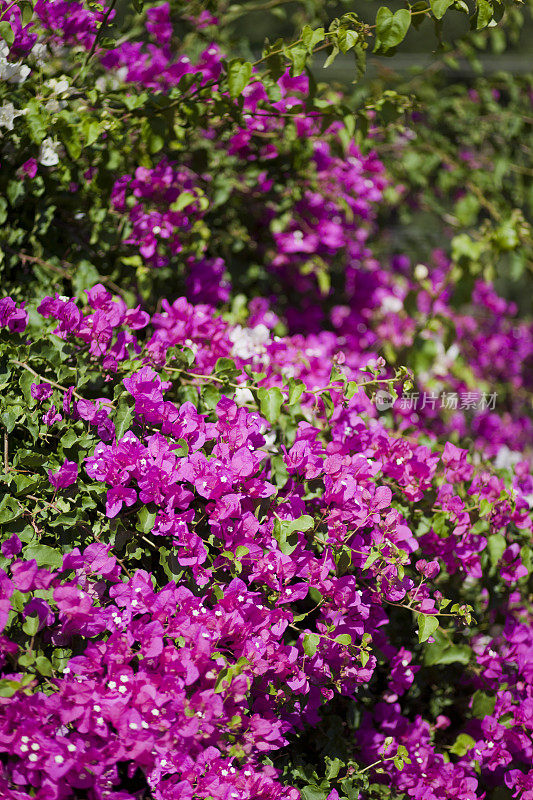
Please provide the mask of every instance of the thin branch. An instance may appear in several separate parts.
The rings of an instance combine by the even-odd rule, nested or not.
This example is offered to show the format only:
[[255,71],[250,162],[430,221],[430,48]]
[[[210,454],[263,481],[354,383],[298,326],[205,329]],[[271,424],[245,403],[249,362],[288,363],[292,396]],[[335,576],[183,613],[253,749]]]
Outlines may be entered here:
[[9,473],[9,460],[8,439],[8,435],[6,429],[3,434],[3,443],[4,447],[3,449],[4,465],[4,469],[5,473]]
[[79,72],[73,82],[73,85],[79,76],[84,73],[90,61],[96,50],[96,48],[104,30],[106,28],[109,18],[115,7],[117,0],[113,0],[107,10],[95,36],[92,46],[85,59]]
[[[57,383],[50,379],[41,375],[34,370],[29,365],[24,362],[13,360],[14,364],[24,369],[33,375],[41,381],[46,382],[58,389],[65,392],[69,391],[69,388]],[[85,399],[75,391],[73,391],[73,396],[74,396],[81,400]],[[113,405],[110,402],[109,405]]]

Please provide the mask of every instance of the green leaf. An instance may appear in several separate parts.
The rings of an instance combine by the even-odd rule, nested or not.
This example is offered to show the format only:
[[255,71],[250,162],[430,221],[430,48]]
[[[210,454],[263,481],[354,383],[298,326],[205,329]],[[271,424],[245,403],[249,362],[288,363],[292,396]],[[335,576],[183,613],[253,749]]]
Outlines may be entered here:
[[473,716],[479,719],[483,719],[487,716],[491,716],[493,714],[496,702],[496,696],[492,697],[481,690],[477,690],[473,695],[472,712]]
[[436,19],[440,20],[444,15],[448,9],[454,2],[454,0],[429,0],[430,4],[431,10]]
[[343,28],[339,28],[337,38],[339,48],[344,55],[351,49],[355,46],[359,39],[359,34],[355,31]]
[[214,370],[214,374],[223,378],[227,378],[235,376],[240,374],[240,370],[236,366],[234,360],[226,357],[222,357],[217,359]]
[[493,8],[491,4],[488,0],[477,0],[477,21],[476,26],[477,30],[484,28],[490,23],[493,17]]
[[318,28],[314,31],[309,25],[305,25],[302,31],[301,38],[310,55],[317,44],[323,41],[325,37],[325,33],[324,28]]
[[137,529],[144,533],[148,533],[153,529],[156,517],[156,512],[149,512],[147,508],[145,506],[139,511],[138,518],[139,521],[137,525]]
[[85,140],[85,146],[89,146],[96,142],[104,130],[102,123],[94,119],[85,118],[82,125],[82,129]]
[[224,666],[220,671],[217,676],[214,687],[214,693],[221,693],[223,690],[223,681],[227,678],[228,672],[228,668]]
[[188,455],[189,451],[189,444],[185,439],[181,438],[177,440],[176,445],[172,447],[175,454],[179,457],[184,457]]
[[477,218],[480,208],[480,201],[472,194],[466,194],[457,201],[454,206],[454,216],[456,216],[462,226],[466,226],[473,225]]
[[306,633],[303,639],[302,645],[303,647],[304,653],[310,657],[314,656],[317,650],[320,640],[320,635],[313,633]]
[[10,48],[14,42],[14,32],[11,25],[8,21],[0,21],[0,36]]
[[498,717],[498,723],[509,729],[509,728],[513,727],[514,717],[513,712],[510,711]]
[[436,616],[419,613],[418,616],[418,635],[420,643],[424,642],[438,629],[439,625],[438,619]]
[[492,566],[496,566],[500,560],[507,546],[506,538],[500,534],[490,534],[487,539],[487,548]]
[[282,553],[289,555],[293,552],[297,545],[298,541],[298,537],[294,535],[297,530],[303,532],[312,528],[314,524],[313,518],[308,515],[304,515],[298,519],[291,521],[276,519],[274,527],[274,536],[278,542]]
[[344,547],[343,548],[336,559],[337,569],[337,574],[340,576],[344,575],[350,567],[352,562],[352,553],[350,548]]
[[68,449],[72,447],[79,437],[75,430],[71,428],[63,435],[60,441],[61,445],[64,449]]
[[76,294],[80,296],[85,290],[90,288],[99,282],[99,274],[95,266],[85,259],[81,259],[77,264],[72,280]]
[[3,425],[6,429],[7,433],[11,433],[15,426],[17,420],[19,416],[19,411],[18,407],[13,407],[6,410],[0,415],[0,419]]
[[367,569],[375,563],[381,555],[380,551],[374,548],[371,548],[371,551],[366,560],[364,566],[363,564],[363,569]]
[[466,263],[470,261],[477,262],[483,252],[485,245],[483,241],[475,241],[464,232],[453,237],[451,244],[452,248],[452,259],[456,262]]
[[52,665],[48,658],[44,656],[38,656],[35,661],[35,666],[37,670],[41,675],[48,676],[52,675]]
[[520,551],[522,564],[528,571],[530,574],[532,570],[532,548],[526,544],[522,546]]
[[295,520],[289,521],[283,521],[282,524],[283,528],[289,533],[296,531],[304,532],[309,530],[314,527],[314,522],[313,518],[309,515],[303,515]]
[[18,664],[24,667],[28,667],[32,665],[35,661],[35,653],[31,652],[27,652],[18,658]]
[[326,792],[315,785],[308,785],[302,788],[301,793],[303,800],[325,800],[326,796]]
[[357,78],[362,78],[366,71],[366,49],[361,46],[356,46],[353,51],[355,59],[356,69]]
[[6,195],[8,198],[11,206],[15,207],[19,198],[24,197],[25,191],[23,183],[17,180],[13,180],[8,182],[6,190]]
[[23,631],[29,636],[34,636],[38,632],[39,626],[39,617],[36,615],[28,615],[23,624]]
[[196,200],[196,195],[189,191],[181,193],[175,201],[171,204],[170,209],[173,211],[181,211],[187,207],[193,204]]
[[333,63],[340,51],[338,47],[334,46],[332,50],[328,56],[324,64],[323,68],[325,69],[327,68]]
[[289,381],[288,390],[289,390],[288,401],[289,405],[297,403],[306,389],[304,382],[299,379],[290,378],[292,379]]
[[27,26],[30,23],[33,16],[33,3],[29,0],[25,1],[23,0],[18,4],[21,9],[21,22],[23,27]]
[[231,97],[234,99],[239,96],[247,85],[252,74],[252,64],[241,59],[233,59],[229,62],[228,69],[228,85]]
[[427,645],[424,654],[424,663],[429,666],[439,664],[444,665],[454,663],[468,664],[471,658],[472,652],[470,647],[466,645],[453,645],[441,630],[435,632],[435,642]]
[[4,697],[8,698],[13,696],[17,691],[23,687],[21,682],[8,679],[0,679],[0,697]]
[[352,644],[352,638],[350,634],[340,634],[335,637],[335,642],[339,643],[339,644],[348,646]]
[[31,98],[26,104],[26,109],[27,109],[25,117],[31,137],[35,143],[40,144],[46,136],[47,132],[47,117],[42,111],[42,104],[35,98]]
[[494,239],[501,250],[506,251],[514,250],[520,243],[520,240],[515,226],[510,221],[506,221],[494,232]]
[[479,505],[480,511],[479,509],[480,516],[484,517],[490,514],[492,510],[492,505],[491,501],[487,498],[482,498]]
[[214,409],[220,400],[221,394],[214,384],[208,384],[202,389],[201,396],[202,400],[206,406],[210,409]]
[[461,733],[457,738],[454,743],[450,748],[450,752],[454,754],[459,756],[463,756],[476,745],[476,740],[467,734]]
[[325,391],[320,394],[320,397],[324,405],[325,412],[328,419],[330,419],[333,414],[335,409],[335,405],[332,397],[330,391]]
[[62,553],[58,549],[42,544],[29,545],[24,550],[24,558],[30,560],[35,559],[39,567],[51,567],[58,568],[62,566],[63,558]]
[[6,493],[0,503],[0,523],[4,523],[11,522],[21,516],[22,512],[20,506],[14,498],[7,494]]
[[293,63],[290,71],[291,77],[296,77],[302,74],[306,65],[308,54],[307,48],[303,45],[299,44],[286,49],[285,52],[286,57]]
[[288,478],[288,471],[282,455],[278,454],[272,456],[270,460],[272,472],[275,484],[279,489],[286,485]]
[[280,412],[284,399],[282,392],[277,386],[270,389],[262,387],[257,392],[260,403],[261,412],[271,424],[275,424],[278,420]]
[[358,383],[355,381],[349,381],[346,385],[344,389],[344,395],[347,400],[351,400],[360,389]]
[[[338,758],[336,758],[329,763],[328,763],[326,771],[326,779],[330,780],[337,777],[342,766],[343,766],[343,762]],[[330,761],[328,757],[326,757],[326,761]]]
[[124,436],[124,435],[129,429],[134,416],[134,409],[128,405],[125,400],[121,400],[118,405],[114,418],[116,434],[116,439],[118,440]]
[[18,590],[15,590],[11,598],[11,605],[14,610],[21,612],[30,599],[30,595],[23,593]]
[[393,14],[387,7],[381,7],[378,11],[376,17],[376,45],[373,51],[380,50],[386,51],[396,46],[402,42],[409,28],[411,19],[410,12],[406,9],[400,9]]
[[58,121],[60,126],[60,132],[61,138],[67,149],[70,156],[73,160],[77,160],[80,157],[82,150],[81,130],[78,124],[66,120],[63,118]]

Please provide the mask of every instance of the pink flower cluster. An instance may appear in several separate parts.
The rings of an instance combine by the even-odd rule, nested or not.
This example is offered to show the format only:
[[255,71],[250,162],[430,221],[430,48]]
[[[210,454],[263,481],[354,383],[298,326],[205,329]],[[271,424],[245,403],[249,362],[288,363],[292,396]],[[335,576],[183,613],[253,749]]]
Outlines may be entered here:
[[184,54],[176,57],[171,45],[174,30],[170,15],[170,4],[166,2],[147,10],[146,29],[156,43],[126,42],[108,52],[102,59],[103,65],[109,69],[122,70],[126,81],[138,84],[150,89],[167,90],[174,86],[178,86],[183,77],[194,74],[202,84],[217,80],[221,72],[220,60],[224,57],[218,46],[214,44],[203,50],[197,62],[193,64],[190,58]]
[[[5,542],[2,555],[11,562],[1,574],[3,625],[35,617],[41,642],[64,649],[82,645],[43,681],[34,677],[30,695],[22,694],[24,674],[16,665],[23,650],[8,632],[2,641],[3,677],[15,691],[0,700],[0,747],[5,755],[0,780],[6,791],[18,788],[12,800],[25,800],[31,787],[41,797],[70,798],[83,789],[89,797],[134,798],[124,785],[149,789],[155,798],[297,798],[297,791],[280,786],[275,770],[260,766],[263,755],[284,746],[290,734],[319,721],[322,706],[337,695],[358,698],[381,665],[390,676],[382,699],[365,717],[356,742],[364,762],[373,763],[387,735],[407,749],[412,761],[399,774],[386,762],[389,780],[415,800],[442,800],[458,796],[480,800],[476,760],[485,779],[517,789],[529,778],[515,766],[527,763],[531,753],[529,654],[531,626],[518,621],[521,611],[511,611],[504,634],[474,641],[475,658],[485,670],[473,688],[491,692],[505,682],[495,713],[464,727],[480,752],[456,762],[445,761],[435,732],[450,724],[443,716],[433,725],[421,717],[410,721],[400,703],[422,668],[408,648],[395,646],[390,609],[400,605],[430,617],[439,612],[441,596],[436,583],[442,570],[471,582],[481,578],[480,560],[488,538],[475,533],[473,514],[484,500],[490,501],[489,532],[506,531],[505,548],[497,564],[505,581],[513,585],[524,575],[516,531],[531,531],[532,523],[518,477],[513,494],[489,467],[474,469],[466,451],[447,441],[442,452],[395,433],[362,411],[369,406],[361,391],[342,403],[340,391],[324,437],[324,417],[309,384],[300,398],[310,421],[300,420],[290,446],[257,410],[240,374],[244,405],[223,394],[211,413],[200,413],[192,401],[178,405],[167,397],[173,383],[160,373],[172,368],[172,349],[189,348],[198,360],[193,368],[208,378],[217,360],[240,348],[239,367],[267,367],[262,388],[281,387],[274,356],[317,350],[319,381],[327,385],[317,336],[270,340],[268,327],[276,320],[260,301],[252,307],[254,326],[246,330],[221,321],[208,306],[193,307],[182,298],[151,319],[156,332],[144,343],[122,329],[143,330],[150,320],[140,309],[129,311],[100,285],[87,292],[89,305],[83,312],[72,299],[45,298],[39,308],[57,337],[86,348],[107,377],[108,392],[122,385],[134,403],[132,428],[117,439],[111,409],[104,411],[109,424],[97,428],[101,441],[83,464],[83,473],[106,489],[106,514],[109,520],[147,508],[154,517],[147,535],[154,548],[169,547],[179,578],[156,590],[148,572],[124,573],[109,547],[97,543],[65,555],[61,570],[49,571],[19,557],[20,541]],[[48,476],[55,492],[76,493],[80,475],[76,464],[67,460]],[[428,499],[445,522],[448,534],[415,531],[412,520]],[[84,409],[98,404],[69,396],[69,413],[94,422]],[[62,391],[42,382],[31,387],[39,402],[61,396]],[[117,369],[133,355],[139,366],[122,379]],[[308,603],[311,591],[320,598],[312,622]],[[300,375],[317,378],[303,356]],[[508,729],[500,720],[510,712],[517,723]],[[346,575],[340,554],[351,566]]]
[[[385,762],[384,766],[393,785],[414,800],[439,800],[456,797],[474,800],[478,798],[476,773],[481,773],[491,787],[501,786],[502,776],[513,797],[531,800],[533,783],[533,676],[531,669],[533,650],[532,621],[530,613],[520,605],[520,595],[516,593],[510,595],[503,631],[494,638],[480,637],[474,645],[476,666],[470,689],[474,694],[471,702],[472,718],[465,727],[466,739],[465,752],[455,764],[444,760],[443,756],[435,752],[435,742],[446,737],[451,721],[446,715],[438,716],[433,726],[418,716],[413,722],[405,719],[395,696],[387,698],[366,715],[358,735],[358,743],[365,758],[375,760],[383,750],[394,753],[398,744],[406,747],[410,759],[401,772],[391,769],[391,762]],[[478,702],[486,703],[480,712],[475,708]]]
[[[106,13],[106,3],[102,3],[99,11],[85,3],[75,0],[37,0],[34,10],[41,24],[54,43],[60,46],[68,45],[80,45],[86,49],[90,49],[93,44],[95,35]],[[113,20],[115,12],[111,11],[109,19]]]
[[[251,707],[248,701],[253,679],[258,674],[264,686],[281,675],[269,663],[275,650],[291,671],[291,648],[279,644],[290,614],[258,604],[259,594],[250,591],[241,580],[230,582],[222,599],[196,597],[190,590],[173,582],[154,592],[149,573],[140,571],[124,582],[118,562],[104,545],[92,544],[82,553],[75,549],[64,558],[62,569],[54,573],[38,568],[35,561],[11,560],[10,575],[0,570],[2,629],[6,624],[10,599],[17,590],[27,599],[20,618],[37,617],[40,637],[66,648],[80,635],[87,641],[83,654],[72,657],[50,676],[48,690],[0,698],[0,752],[10,755],[0,768],[0,786],[5,796],[18,800],[31,796],[38,798],[70,798],[82,790],[87,796],[126,800],[137,795],[115,789],[126,773],[132,780],[140,770],[143,785],[156,800],[201,797],[297,800],[298,792],[277,783],[275,769],[260,766],[255,756],[281,746],[287,726],[275,718],[262,701],[260,688]],[[8,665],[18,646],[2,637],[3,680],[16,684],[23,676]]]
[[[100,10],[91,9],[81,0],[37,0],[33,6],[34,15],[27,24],[23,24],[23,13],[19,4],[5,0],[0,1],[0,19],[9,23],[15,40],[8,48],[8,56],[11,61],[26,57],[32,53],[41,59],[44,51],[40,49],[38,53],[34,49],[37,42],[42,49],[44,41],[55,47],[63,47],[67,45],[79,45],[88,50],[93,44],[96,32],[105,15],[105,4],[100,5]],[[111,11],[109,19],[113,20],[115,12]]]
[[138,306],[132,309],[128,308],[121,298],[113,298],[103,285],[99,284],[87,291],[87,302],[92,312],[84,315],[73,299],[58,297],[45,297],[37,309],[44,318],[52,317],[59,322],[58,326],[53,330],[54,334],[64,339],[72,336],[88,345],[90,356],[101,358],[103,370],[116,369],[117,362],[129,356],[129,347],[134,352],[140,352],[136,336],[130,332],[142,329],[149,323],[149,315]]
[[[527,323],[513,324],[514,307],[497,296],[492,288],[478,280],[472,299],[474,312],[468,315],[454,311],[448,276],[450,264],[438,251],[425,283],[409,276],[409,260],[399,257],[386,269],[374,258],[368,242],[373,220],[387,183],[383,167],[374,152],[364,156],[354,144],[348,144],[346,158],[336,155],[337,125],[321,133],[320,120],[306,113],[303,103],[309,89],[307,76],[292,78],[286,72],[278,81],[279,100],[273,101],[258,74],[242,94],[242,122],[229,133],[220,132],[220,147],[244,166],[260,163],[255,186],[241,186],[249,231],[257,253],[283,289],[288,302],[281,312],[290,330],[323,336],[324,327],[336,331],[336,347],[362,362],[373,356],[385,340],[397,348],[412,347],[419,330],[416,321],[402,306],[409,292],[415,292],[418,312],[426,322],[429,315],[454,327],[457,345],[453,352],[438,352],[430,374],[418,376],[424,386],[427,380],[439,382],[446,391],[465,391],[470,388],[453,369],[458,353],[476,378],[494,388],[494,376],[502,386],[531,387],[532,375],[533,329]],[[180,258],[186,275],[186,287],[189,300],[216,304],[229,298],[225,261],[208,253],[209,243],[202,244],[203,254],[191,253],[191,231],[198,220],[209,219],[209,178],[162,160],[155,168],[118,179],[112,196],[116,211],[127,216],[133,229],[126,239],[152,266],[177,265]],[[514,452],[522,449],[533,433],[522,394],[506,396],[502,410],[487,409],[473,416],[459,409],[444,426],[435,408],[398,413],[405,429],[425,424],[439,435],[474,433],[476,446],[494,457],[503,444]],[[293,119],[298,136],[308,143],[310,178],[294,187],[296,198],[280,229],[275,209],[285,203],[279,191],[279,159],[284,153],[282,132],[287,114]],[[159,42],[151,48],[161,53],[169,46],[172,24],[167,3],[152,10],[146,25]],[[220,61],[222,55],[214,45],[195,63],[183,61],[184,74],[196,74],[201,85],[216,83],[220,74],[205,69],[207,54]],[[104,62],[110,69],[142,58],[153,69],[155,63],[138,43],[136,57],[123,45]],[[142,71],[129,74],[128,80],[152,87],[150,80]],[[323,264],[336,288],[323,287]],[[180,195],[184,198],[179,211],[170,209]],[[200,185],[205,194],[201,210],[197,202]],[[332,305],[333,296],[343,298],[342,304]],[[283,183],[290,187],[291,177],[287,172]],[[444,338],[442,326],[434,340]]]
[[29,53],[37,40],[37,34],[31,31],[32,25],[30,24],[23,25],[21,8],[17,4],[13,3],[8,0],[1,0],[0,5],[0,18],[10,24],[14,39],[13,43],[9,48],[9,56],[14,59],[22,57]]
[[24,307],[24,302],[19,305],[10,297],[5,297],[0,300],[0,327],[7,327],[9,331],[16,332],[23,332],[26,327],[28,319],[28,315]]
[[158,242],[162,241],[170,255],[174,255],[182,251],[182,240],[192,228],[194,223],[203,216],[199,203],[200,197],[194,177],[188,170],[174,170],[172,165],[162,161],[153,169],[138,167],[134,176],[125,176],[115,183],[111,197],[113,205],[117,211],[128,214],[132,230],[125,242],[135,246],[146,260],[154,267],[160,267],[168,264],[168,258],[158,254]]

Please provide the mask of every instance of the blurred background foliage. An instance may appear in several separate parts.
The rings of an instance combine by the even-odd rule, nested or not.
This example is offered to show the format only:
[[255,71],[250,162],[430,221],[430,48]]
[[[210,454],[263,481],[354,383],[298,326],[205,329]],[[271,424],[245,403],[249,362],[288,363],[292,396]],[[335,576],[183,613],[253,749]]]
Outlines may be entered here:
[[[52,115],[45,112],[52,89],[38,79],[7,90],[18,108],[31,103],[23,125],[15,129],[16,150],[7,143],[1,147],[0,204],[2,280],[22,297],[33,282],[49,290],[79,293],[100,279],[146,301],[165,292],[182,293],[186,260],[201,245],[210,257],[223,256],[235,289],[249,296],[274,289],[268,261],[272,256],[273,234],[250,213],[250,193],[258,174],[253,163],[245,165],[218,145],[228,140],[241,112],[218,95],[219,111],[208,93],[192,100],[186,87],[164,93],[145,92],[125,100],[105,69],[94,60],[86,77],[87,103],[80,106],[75,92]],[[499,293],[516,302],[522,315],[531,313],[533,266],[533,62],[532,1],[502,3],[500,22],[477,31],[464,0],[456,0],[439,22],[422,14],[415,18],[402,44],[376,56],[367,51],[368,70],[361,76],[352,53],[341,54],[324,70],[325,54],[319,51],[305,68],[314,84],[308,103],[333,121],[340,119],[365,153],[374,149],[385,165],[390,183],[370,239],[371,250],[385,264],[407,269],[430,261],[437,248],[453,260],[458,305],[468,301],[472,285],[478,276],[495,282]],[[151,270],[123,244],[129,230],[111,208],[111,190],[118,177],[132,173],[139,163],[149,168],[159,160],[164,146],[174,159],[187,162],[198,175],[208,168],[215,179],[203,188],[209,194],[205,218],[181,256],[167,268]],[[237,3],[213,0],[186,3],[171,0],[177,29],[173,45],[178,52],[197,54],[215,39],[228,56],[256,60],[277,40],[296,41],[304,25],[328,27],[335,18],[349,13],[371,25],[382,2],[363,0],[338,3],[325,0],[253,0]],[[283,154],[268,166],[275,180],[272,196],[258,197],[261,214],[268,202],[279,204],[280,215],[290,212],[308,176],[309,145],[297,136],[292,121],[285,120]],[[147,39],[143,16],[132,0],[117,0],[117,17],[100,44],[112,49],[118,41]],[[21,160],[35,154],[45,135],[60,141],[66,150],[57,169],[30,182],[19,180]],[[207,8],[219,18],[218,26],[198,30],[187,19]],[[203,133],[206,121],[217,126],[217,142],[208,143]],[[58,77],[65,68],[57,54],[53,66]],[[330,285],[334,275],[317,276]],[[342,273],[342,263],[330,269]]]
[[[401,47],[390,50],[391,59],[369,55],[367,73],[357,81],[351,54],[341,55],[324,71],[325,57],[317,56],[311,70],[315,80],[343,93],[345,104],[357,108],[379,102],[377,128],[368,139],[364,130],[359,140],[361,147],[375,146],[393,181],[381,210],[372,248],[382,257],[407,253],[412,261],[427,262],[435,248],[444,250],[456,263],[456,277],[466,296],[477,275],[495,282],[498,291],[517,304],[522,315],[532,312],[533,288],[533,2],[506,7],[501,25],[473,32],[465,15],[452,7],[439,23],[421,16],[419,28],[412,26]],[[265,41],[295,37],[304,24],[325,24],[349,11],[371,24],[381,3],[365,0],[342,2],[254,0],[229,7],[227,17],[231,20],[228,35],[247,58],[257,58]],[[398,2],[388,4],[393,11],[404,6]],[[397,95],[407,98],[403,111]]]

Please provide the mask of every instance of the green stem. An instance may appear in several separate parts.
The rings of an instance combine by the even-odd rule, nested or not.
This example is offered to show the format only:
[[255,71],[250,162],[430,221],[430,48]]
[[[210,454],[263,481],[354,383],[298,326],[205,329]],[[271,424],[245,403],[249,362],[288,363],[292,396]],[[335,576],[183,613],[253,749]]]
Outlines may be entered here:
[[3,11],[1,17],[0,15],[0,20],[3,20],[5,16],[10,10],[13,6],[17,5],[18,0],[14,0],[11,4],[7,6],[7,8]]
[[72,85],[74,85],[79,77],[84,73],[96,50],[98,43],[101,38],[103,32],[107,25],[109,18],[115,7],[117,0],[112,0],[97,31],[92,45],[84,61],[80,70],[74,79]]

